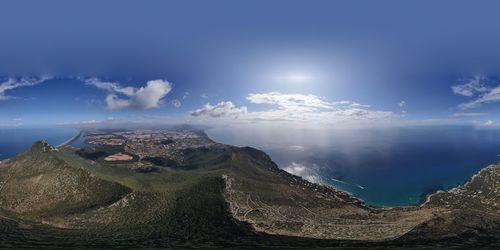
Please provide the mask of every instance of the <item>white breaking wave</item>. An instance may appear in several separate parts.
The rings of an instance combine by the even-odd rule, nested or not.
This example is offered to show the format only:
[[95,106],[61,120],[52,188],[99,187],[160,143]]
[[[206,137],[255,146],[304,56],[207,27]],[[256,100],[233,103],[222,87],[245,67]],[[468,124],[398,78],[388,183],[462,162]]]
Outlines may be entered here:
[[298,176],[302,177],[304,179],[314,183],[321,183],[321,180],[314,168],[310,168],[305,165],[300,163],[292,162],[291,164],[284,168],[282,169],[289,173]]
[[337,179],[331,178],[331,180],[347,185],[356,187],[361,189],[365,189],[366,188],[358,184],[354,183],[350,183],[343,181]]

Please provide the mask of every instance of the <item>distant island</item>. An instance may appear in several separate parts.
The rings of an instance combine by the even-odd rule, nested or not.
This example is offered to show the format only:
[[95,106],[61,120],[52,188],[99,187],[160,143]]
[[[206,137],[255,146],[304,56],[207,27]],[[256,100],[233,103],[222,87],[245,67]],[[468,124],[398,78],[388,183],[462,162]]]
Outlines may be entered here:
[[[28,150],[0,163],[0,248],[21,247],[51,248],[56,247],[147,247],[151,248],[176,247],[261,247],[309,248],[314,247],[397,248],[403,245],[416,248],[471,247],[500,247],[500,165],[492,165],[482,170],[463,185],[446,192],[438,191],[427,196],[425,202],[418,206],[394,207],[379,209],[369,207],[361,200],[331,186],[315,184],[281,170],[266,153],[253,148],[226,145],[211,140],[203,131],[183,128],[171,129],[95,129],[83,131],[74,138],[58,147],[54,147],[43,141],[38,141]],[[72,145],[83,138],[85,143]]]

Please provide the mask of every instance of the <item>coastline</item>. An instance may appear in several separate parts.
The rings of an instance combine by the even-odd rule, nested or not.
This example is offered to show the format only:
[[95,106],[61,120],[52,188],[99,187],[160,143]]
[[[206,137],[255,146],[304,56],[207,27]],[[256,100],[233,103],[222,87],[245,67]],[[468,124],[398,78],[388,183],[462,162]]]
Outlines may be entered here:
[[[321,182],[317,184],[331,188],[343,192],[347,194],[353,198],[359,201],[366,206],[375,209],[381,209],[404,208],[417,208],[425,206],[426,204],[430,202],[431,198],[435,195],[443,193],[451,193],[456,192],[470,183],[482,173],[493,167],[498,166],[494,164],[490,164],[485,167],[481,169],[474,174],[468,178],[466,182],[457,185],[448,189],[440,189],[430,190],[422,193],[422,199],[417,203],[409,205],[386,205],[388,206],[380,205],[381,206],[367,204],[362,197],[358,196],[347,190],[340,188],[336,185],[331,184],[326,182]],[[83,136],[84,132],[83,130],[79,130],[77,134],[61,144],[55,148],[61,148],[66,147],[70,145],[79,139]],[[0,163],[11,158],[0,160]],[[207,135],[211,140],[216,141]],[[355,186],[354,183],[350,185]],[[301,176],[295,175],[297,176],[302,178]],[[344,184],[350,184],[349,182]]]
[[57,146],[56,147],[56,148],[60,148],[65,147],[71,144],[77,140],[83,135],[83,131],[81,129],[78,134],[68,140]]
[[5,128],[0,128],[0,154],[1,152],[0,160],[3,161],[7,160],[28,149],[32,146],[35,141],[44,140],[53,145],[61,145],[69,143],[74,138],[78,135],[80,130],[75,128],[60,127],[54,126],[56,127],[27,127]]
[[[364,199],[350,191],[339,187],[340,186],[323,181],[316,183],[316,184],[328,187],[347,194],[353,198],[358,200],[365,206],[373,209],[377,209],[388,210],[396,208],[419,208],[425,206],[430,200],[432,196],[442,193],[451,193],[456,192],[460,189],[466,186],[470,183],[482,173],[486,171],[499,165],[500,164],[490,164],[479,170],[471,176],[465,181],[460,184],[447,188],[442,187],[430,189],[426,191],[422,192],[420,200],[418,203],[406,205],[377,205],[366,203]],[[335,182],[337,182],[354,187],[359,188],[357,184],[353,184],[345,182],[330,178]],[[306,180],[302,176],[294,175]],[[293,175],[292,173],[286,172],[288,173]]]
[[429,203],[432,197],[438,194],[445,193],[454,193],[465,187],[471,183],[476,178],[484,172],[489,170],[499,165],[491,164],[483,168],[469,178],[469,180],[462,184],[455,187],[451,188],[448,190],[437,190],[436,192],[428,194],[426,197],[425,202],[424,202],[417,207],[422,207]]
[[372,209],[388,210],[400,208],[420,208],[424,207],[428,203],[429,203],[432,197],[439,194],[444,193],[452,193],[457,192],[468,185],[484,172],[497,166],[500,166],[497,164],[490,164],[483,168],[478,171],[470,177],[467,181],[463,183],[448,189],[435,189],[434,191],[430,191],[422,193],[422,198],[425,194],[425,199],[423,197],[421,200],[419,203],[413,205],[395,206],[379,206],[367,204],[364,199],[346,190],[337,187],[337,186],[326,183],[317,183],[317,184],[329,187],[339,191],[343,192],[360,201],[363,205]]
[[[499,137],[486,146],[481,142],[484,135],[472,131],[463,137],[457,137],[460,133],[452,133],[449,138],[443,138],[442,143],[452,143],[451,139],[464,141],[464,145],[477,145],[473,155],[467,155],[467,146],[460,146],[452,150],[433,150],[429,147],[420,147],[436,140],[437,136],[427,130],[415,129],[409,131],[399,131],[391,132],[395,139],[395,145],[410,141],[417,132],[423,134],[421,144],[410,143],[408,148],[403,150],[387,151],[387,156],[380,156],[371,147],[376,148],[376,144],[369,140],[365,143],[354,142],[353,148],[357,149],[367,147],[371,149],[357,153],[351,149],[347,150],[342,149],[344,145],[350,146],[345,142],[329,142],[325,145],[304,147],[302,151],[290,151],[287,145],[304,144],[294,139],[289,142],[270,144],[265,141],[261,143],[249,133],[240,133],[233,128],[222,129],[218,127],[203,130],[212,140],[231,145],[243,146],[248,145],[262,150],[269,154],[281,169],[292,169],[292,163],[298,163],[304,165],[302,170],[297,170],[296,175],[308,178],[312,169],[321,176],[318,183],[332,185],[337,189],[347,192],[358,198],[362,199],[373,207],[402,207],[419,206],[426,202],[427,197],[441,190],[445,192],[464,184],[475,174],[487,166],[498,162],[498,153],[497,149],[500,144]],[[355,183],[344,183],[334,179],[338,175]],[[370,170],[374,173],[377,178],[370,178]],[[376,139],[382,133],[372,133]],[[365,189],[358,187],[356,182],[362,185]],[[377,168],[381,169],[380,173],[376,172]],[[351,175],[352,170],[358,172]],[[363,172],[366,167],[369,172]],[[388,177],[387,181],[383,178]]]

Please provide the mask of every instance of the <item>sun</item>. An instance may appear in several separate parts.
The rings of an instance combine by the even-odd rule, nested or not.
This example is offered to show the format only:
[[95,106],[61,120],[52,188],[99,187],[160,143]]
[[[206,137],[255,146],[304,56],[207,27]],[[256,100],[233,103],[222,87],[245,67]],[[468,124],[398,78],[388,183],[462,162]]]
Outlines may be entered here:
[[310,75],[301,73],[293,73],[295,74],[290,74],[286,76],[286,80],[292,82],[305,82],[310,80],[313,78]]
[[315,78],[311,75],[306,73],[299,72],[296,72],[292,73],[287,73],[279,76],[278,79],[279,81],[287,83],[295,83],[293,84],[305,83],[309,82]]

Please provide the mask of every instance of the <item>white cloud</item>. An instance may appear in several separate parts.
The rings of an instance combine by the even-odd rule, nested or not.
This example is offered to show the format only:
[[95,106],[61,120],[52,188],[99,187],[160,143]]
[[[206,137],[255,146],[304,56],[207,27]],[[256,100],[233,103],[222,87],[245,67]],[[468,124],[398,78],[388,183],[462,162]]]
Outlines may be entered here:
[[201,98],[206,99],[210,98],[209,97],[206,93],[202,93]]
[[208,103],[201,108],[196,110],[192,112],[191,113],[192,116],[200,116],[221,117],[229,116],[234,117],[238,117],[239,115],[246,114],[247,112],[247,108],[243,106],[244,107],[236,107],[232,102],[228,101],[226,102],[221,102],[215,105],[210,105],[212,104]]
[[212,117],[217,118],[225,117],[225,113],[218,110],[227,110],[229,105],[232,109],[241,109],[245,112],[239,112],[237,117],[240,122],[260,122],[273,121],[290,122],[303,125],[333,125],[353,123],[366,123],[373,124],[376,122],[387,122],[398,116],[390,111],[383,111],[371,110],[369,105],[365,105],[350,101],[329,102],[315,95],[291,94],[283,94],[276,92],[269,92],[271,93],[249,94],[246,99],[253,103],[274,105],[271,108],[259,111],[248,112],[246,107],[237,108],[230,102],[224,102],[214,106],[208,104],[204,107],[192,113],[193,116],[199,116],[203,114],[208,114]]
[[255,112],[250,112],[248,117],[255,120],[286,121],[297,121],[323,123],[332,123],[349,121],[372,120],[385,120],[393,117],[395,113],[387,111],[374,111],[369,109],[370,105],[365,105],[350,101],[329,102],[320,97],[314,95],[292,94],[282,94],[278,92],[272,92],[260,94],[250,94],[247,98],[250,102],[258,104],[273,104],[278,108]]
[[184,94],[182,98],[183,101],[184,99],[185,101],[186,97],[187,99],[190,94],[190,92],[184,92]]
[[488,115],[488,113],[478,112],[457,112],[459,113],[455,113],[451,116],[456,117],[474,117]]
[[500,129],[500,124],[493,120],[488,120],[483,123],[478,124],[477,127],[477,128],[482,129],[488,129],[486,130],[495,129]]
[[483,125],[489,127],[495,126],[497,124],[495,122],[491,120],[487,120]]
[[405,117],[407,113],[407,110],[403,108],[407,107],[406,106],[406,102],[403,100],[401,100],[398,104],[398,105],[401,109],[400,113],[402,117]]
[[86,120],[84,121],[79,122],[82,124],[95,124],[100,123],[100,121],[94,120]]
[[500,101],[500,86],[497,86],[497,87],[490,89],[486,92],[480,95],[475,99],[469,102],[460,104],[459,107],[461,109],[466,109],[475,108],[487,103],[490,103]]
[[325,101],[321,98],[317,96],[309,94],[310,95],[296,94],[282,94],[278,92],[268,92],[270,93],[253,94],[249,94],[246,99],[252,103],[259,104],[267,104],[278,105],[282,109],[301,111],[310,111],[320,109],[333,109],[332,104]]
[[479,93],[483,93],[488,91],[488,87],[484,85],[487,80],[486,76],[479,75],[472,78],[464,79],[461,84],[457,85],[451,87],[452,91],[456,94],[464,96],[471,97]]
[[[107,105],[107,109],[111,111],[121,109],[127,108],[144,109],[157,108],[160,106],[162,98],[166,96],[172,89],[171,85],[168,81],[160,80],[152,80],[147,82],[146,86],[138,88],[130,87],[121,87],[118,83],[108,82],[103,82],[96,78],[92,78],[85,81],[88,85],[90,85],[109,92],[105,100]],[[124,97],[119,97],[120,95]]]
[[270,93],[250,94],[245,98],[252,103],[259,104],[268,104],[277,106],[279,110],[303,112],[310,112],[332,110],[357,109],[365,109],[370,108],[370,105],[365,105],[350,101],[345,100],[336,102],[329,102],[318,96],[310,94],[306,95],[302,94],[283,94],[279,92],[268,92]]
[[296,151],[303,151],[304,149],[304,147],[299,145],[292,145],[288,147],[289,150]]
[[14,97],[6,95],[6,92],[13,89],[21,87],[32,86],[41,83],[50,79],[50,78],[46,76],[41,76],[43,77],[35,78],[27,77],[23,77],[19,79],[11,78],[8,79],[4,82],[0,83],[0,101],[2,101],[14,98]]
[[171,104],[176,108],[180,108],[182,104],[178,99],[175,99],[171,101]]
[[473,78],[465,79],[462,84],[456,85],[451,87],[453,92],[460,95],[468,97],[474,97],[474,99],[468,102],[462,103],[458,105],[458,109],[464,110],[478,107],[484,104],[500,101],[500,86],[494,87],[488,86],[487,83],[490,82],[486,76],[479,75]]
[[61,125],[72,125],[90,127],[97,127],[101,125],[110,125],[116,122],[116,118],[112,117],[108,117],[104,119],[93,119],[77,121],[73,122],[67,122],[59,124]]
[[110,92],[123,94],[128,96],[132,96],[137,91],[135,88],[131,87],[121,87],[118,83],[110,82],[104,82],[97,78],[91,78],[84,81],[89,85],[92,85],[96,87],[107,91]]

